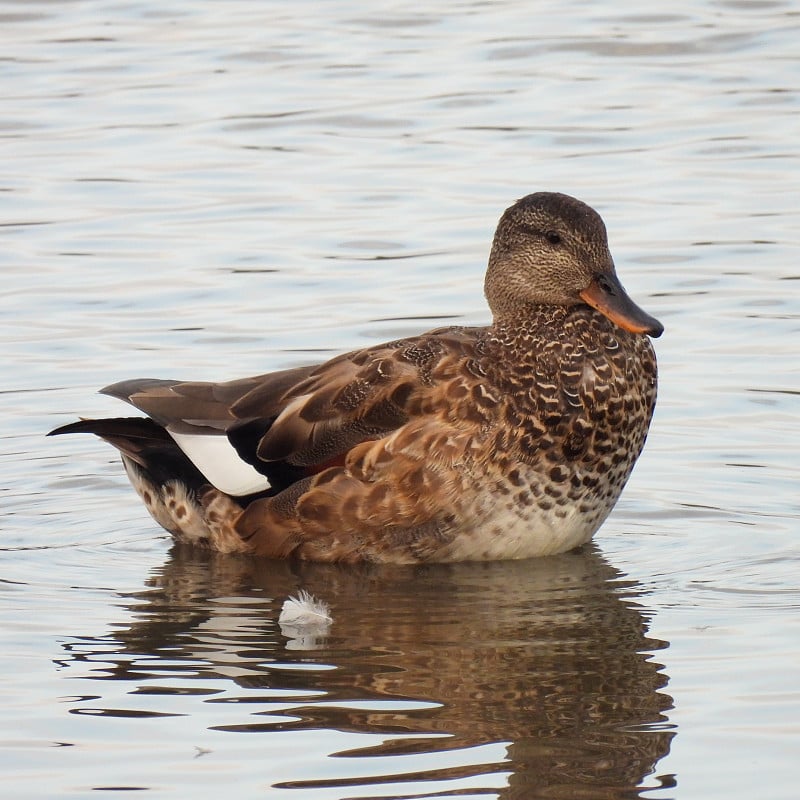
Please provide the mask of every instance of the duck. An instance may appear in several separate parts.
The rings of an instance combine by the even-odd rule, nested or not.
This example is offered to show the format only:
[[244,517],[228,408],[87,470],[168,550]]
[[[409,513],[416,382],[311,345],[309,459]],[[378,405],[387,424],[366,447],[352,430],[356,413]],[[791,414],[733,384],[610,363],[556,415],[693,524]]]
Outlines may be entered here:
[[60,426],[48,434],[93,433],[119,450],[128,478],[154,520],[179,542],[256,557],[326,562],[407,564],[532,558],[565,552],[585,545],[611,512],[644,446],[656,402],[657,362],[651,339],[662,335],[663,325],[632,300],[618,279],[603,220],[593,208],[572,196],[555,192],[536,192],[520,198],[501,215],[490,250],[483,288],[493,320],[482,327],[450,326],[339,355],[323,363],[222,382],[132,378],[100,390],[135,407],[141,416],[79,420]]

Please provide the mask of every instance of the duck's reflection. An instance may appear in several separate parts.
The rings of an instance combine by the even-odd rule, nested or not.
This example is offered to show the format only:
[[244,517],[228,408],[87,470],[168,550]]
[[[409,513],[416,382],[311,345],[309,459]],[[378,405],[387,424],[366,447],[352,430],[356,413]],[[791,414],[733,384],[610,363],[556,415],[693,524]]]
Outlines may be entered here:
[[[216,730],[259,732],[324,729],[374,734],[365,748],[341,754],[351,757],[440,754],[432,770],[430,758],[420,758],[420,772],[408,772],[407,759],[395,768],[404,781],[451,781],[458,777],[495,774],[491,783],[502,798],[563,797],[632,797],[668,751],[672,734],[663,716],[672,699],[661,691],[667,679],[650,654],[667,644],[647,638],[647,617],[637,603],[637,585],[624,579],[593,550],[531,561],[408,568],[382,567],[362,568],[245,560],[177,548],[151,581],[152,590],[131,598],[130,608],[137,621],[113,636],[119,647],[109,653],[109,638],[80,637],[70,659],[92,660],[92,642],[98,642],[105,676],[144,685],[149,673],[164,676],[162,659],[174,674],[197,680],[197,692],[188,691],[187,703],[196,701],[204,682],[224,678],[231,686],[205,703],[241,703],[242,713],[232,719],[229,705]],[[332,626],[324,638],[286,638],[277,622],[282,602],[302,588],[331,605]],[[395,780],[399,777],[327,781],[311,766],[290,785],[300,788],[331,786],[362,786]],[[475,760],[464,759],[463,748],[475,748]],[[461,757],[447,761],[456,749]]]

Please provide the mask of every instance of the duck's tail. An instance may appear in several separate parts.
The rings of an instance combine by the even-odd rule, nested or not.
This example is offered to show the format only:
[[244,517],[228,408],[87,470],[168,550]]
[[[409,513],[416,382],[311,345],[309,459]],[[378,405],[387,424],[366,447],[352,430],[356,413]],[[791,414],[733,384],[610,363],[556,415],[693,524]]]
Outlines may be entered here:
[[189,488],[196,490],[207,483],[206,479],[180,449],[164,428],[149,418],[133,417],[129,418],[84,419],[58,427],[50,432],[48,436],[75,433],[92,433],[114,446],[123,456],[132,461],[148,474],[154,483],[159,484],[172,480],[180,480]]
[[164,428],[150,418],[133,417],[128,418],[86,419],[60,426],[47,434],[92,433],[114,446],[122,455],[122,460],[131,483],[155,521],[172,534],[178,540],[229,552],[249,549],[228,524],[221,530],[220,520],[234,520],[241,512],[241,506],[234,499],[215,489],[183,452]]

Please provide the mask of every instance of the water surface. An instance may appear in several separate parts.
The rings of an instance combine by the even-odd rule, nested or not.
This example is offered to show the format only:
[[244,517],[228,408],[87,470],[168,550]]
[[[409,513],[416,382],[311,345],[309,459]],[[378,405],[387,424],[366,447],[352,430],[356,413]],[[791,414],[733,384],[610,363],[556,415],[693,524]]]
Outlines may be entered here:
[[[91,2],[0,3],[2,177],[0,181],[0,331],[4,356],[0,461],[0,760],[9,797],[87,797],[133,788],[152,796],[216,797],[234,784],[240,797],[376,798],[445,797],[793,798],[797,796],[800,514],[797,469],[800,305],[797,260],[799,18],[792,2],[679,2],[659,12],[611,3],[454,3],[422,10],[407,3]],[[488,318],[480,288],[491,235],[501,211],[523,193],[545,189],[573,193],[603,213],[619,273],[633,297],[662,321],[659,404],[646,450],[617,508],[586,552],[535,562],[365,571],[251,562],[175,550],[142,509],[111,449],[89,437],[46,441],[44,432],[77,416],[120,412],[96,388],[132,376],[226,379],[320,360],[341,351],[446,324],[483,324]],[[277,623],[284,599],[304,587],[330,604],[333,622],[324,636],[297,636]]]

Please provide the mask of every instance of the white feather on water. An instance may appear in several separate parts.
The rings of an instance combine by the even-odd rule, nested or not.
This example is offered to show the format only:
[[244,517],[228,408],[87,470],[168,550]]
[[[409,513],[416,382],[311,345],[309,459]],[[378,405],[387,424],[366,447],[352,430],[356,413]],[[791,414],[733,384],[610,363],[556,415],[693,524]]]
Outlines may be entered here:
[[300,590],[296,596],[290,596],[283,604],[278,621],[283,635],[291,641],[287,645],[287,649],[313,649],[317,644],[316,638],[327,634],[332,622],[329,605],[324,601],[316,598],[305,590]]
[[279,619],[280,624],[304,625],[325,623],[329,625],[332,621],[328,604],[324,601],[316,598],[305,590],[300,590],[297,596],[291,596],[284,602]]

